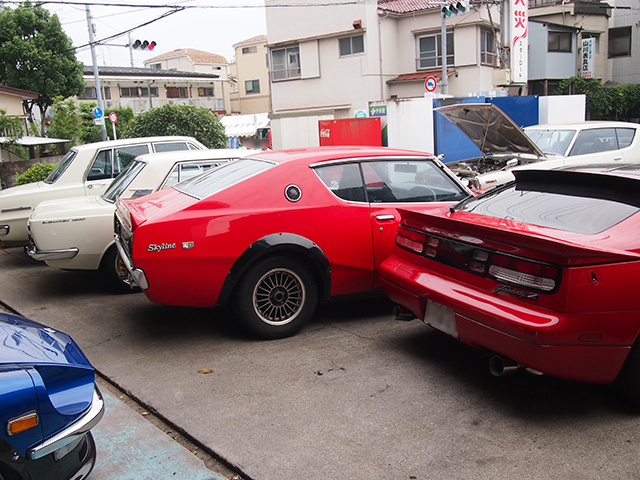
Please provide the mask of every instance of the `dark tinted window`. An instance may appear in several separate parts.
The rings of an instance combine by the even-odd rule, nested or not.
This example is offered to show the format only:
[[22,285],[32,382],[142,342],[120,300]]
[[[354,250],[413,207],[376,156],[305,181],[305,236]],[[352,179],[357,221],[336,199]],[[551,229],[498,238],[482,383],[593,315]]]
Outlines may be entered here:
[[200,175],[191,178],[174,186],[176,190],[201,200],[214,194],[226,188],[260,173],[272,168],[275,164],[268,162],[255,159],[241,159],[210,170]]
[[189,147],[186,142],[172,142],[170,143],[155,143],[154,148],[155,152],[165,152],[178,151],[189,150]]
[[457,205],[456,209],[492,217],[505,219],[526,224],[535,225],[584,234],[596,234],[610,228],[639,211],[640,204],[637,193],[640,182],[625,178],[614,178],[586,173],[564,172],[525,171],[516,173],[516,182],[489,192],[479,197],[473,197]]
[[146,144],[142,145],[136,145],[124,147],[115,148],[114,175],[116,176],[133,161],[133,159],[139,155],[150,153],[149,146]]
[[613,128],[601,128],[597,129],[590,129],[581,131],[573,146],[569,155],[570,156],[598,153],[606,151],[616,150],[618,149],[615,131]]
[[362,177],[358,164],[349,164],[333,165],[325,167],[317,168],[316,172],[323,182],[335,195],[344,200],[364,202],[365,198]]
[[631,145],[633,141],[636,131],[636,129],[632,128],[616,128],[616,131],[618,139],[619,148],[625,148]]
[[147,164],[143,162],[131,162],[126,169],[121,172],[111,184],[102,196],[102,198],[114,204],[117,196],[121,196],[132,182]]
[[86,180],[96,180],[112,178],[112,173],[111,150],[110,149],[106,150],[103,150],[98,153],[91,167],[88,175]]

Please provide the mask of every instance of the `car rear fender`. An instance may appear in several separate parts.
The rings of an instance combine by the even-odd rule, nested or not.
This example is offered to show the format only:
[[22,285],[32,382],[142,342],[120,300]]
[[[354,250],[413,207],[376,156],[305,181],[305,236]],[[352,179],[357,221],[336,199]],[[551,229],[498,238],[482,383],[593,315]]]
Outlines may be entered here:
[[254,242],[236,259],[226,278],[217,301],[217,306],[222,306],[228,301],[237,283],[251,266],[264,258],[274,255],[289,255],[305,261],[311,268],[318,281],[320,289],[318,293],[320,302],[328,300],[331,290],[331,272],[329,260],[319,246],[307,238],[295,234],[282,232],[268,235]]

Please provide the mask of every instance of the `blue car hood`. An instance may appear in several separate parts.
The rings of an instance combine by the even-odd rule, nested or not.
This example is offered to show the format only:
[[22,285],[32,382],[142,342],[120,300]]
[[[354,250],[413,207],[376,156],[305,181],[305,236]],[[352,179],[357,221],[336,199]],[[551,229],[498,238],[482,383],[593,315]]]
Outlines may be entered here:
[[63,365],[83,367],[92,369],[91,364],[70,336],[30,320],[14,315],[0,312],[0,365]]

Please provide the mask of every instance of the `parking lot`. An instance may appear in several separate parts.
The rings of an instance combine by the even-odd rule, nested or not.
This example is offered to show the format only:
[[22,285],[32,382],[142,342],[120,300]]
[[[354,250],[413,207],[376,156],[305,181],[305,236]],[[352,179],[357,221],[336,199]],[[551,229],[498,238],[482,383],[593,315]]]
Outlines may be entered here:
[[110,295],[94,272],[64,272],[33,262],[17,248],[0,251],[0,300],[23,315],[71,334],[100,373],[240,470],[244,478],[258,480],[309,479],[385,479],[640,478],[640,416],[606,387],[574,383],[522,373],[508,378],[494,378],[489,374],[485,356],[418,322],[393,322],[390,302],[383,298],[322,305],[309,325],[298,336],[276,341],[256,341],[235,328],[231,311],[170,307],[150,303],[143,294]]

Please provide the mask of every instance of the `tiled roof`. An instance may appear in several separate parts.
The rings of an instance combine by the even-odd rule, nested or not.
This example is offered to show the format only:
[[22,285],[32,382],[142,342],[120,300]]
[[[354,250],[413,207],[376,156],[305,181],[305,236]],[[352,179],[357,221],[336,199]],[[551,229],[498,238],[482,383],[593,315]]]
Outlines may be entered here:
[[[442,68],[434,69],[433,70],[423,71],[416,73],[402,74],[394,78],[387,81],[387,83],[400,83],[407,82],[424,81],[427,77],[432,76],[436,77],[438,79],[442,79]],[[447,70],[448,76],[454,73],[454,70]]]
[[[150,77],[186,77],[206,79],[209,78],[219,78],[219,74],[195,72],[185,72],[170,70],[153,69],[149,68],[130,67],[99,66],[99,76],[126,76],[133,77],[137,76]],[[85,65],[83,68],[83,75],[89,76],[93,75],[93,66],[89,65],[90,66]]]
[[234,47],[242,45],[260,42],[268,40],[266,35],[258,35],[260,36],[253,37],[249,39],[245,40],[244,40],[233,45]]
[[21,97],[24,99],[31,98],[36,98],[40,95],[36,92],[34,92],[13,87],[6,86],[4,85],[0,85],[0,93],[4,93]]
[[386,11],[391,13],[402,14],[417,12],[436,8],[440,8],[440,1],[436,0],[378,0],[378,8],[381,10]]
[[172,58],[176,57],[185,56],[189,57],[194,63],[228,64],[227,60],[223,56],[190,48],[183,49],[179,49],[159,55],[145,61],[145,65],[150,62],[168,58]]

